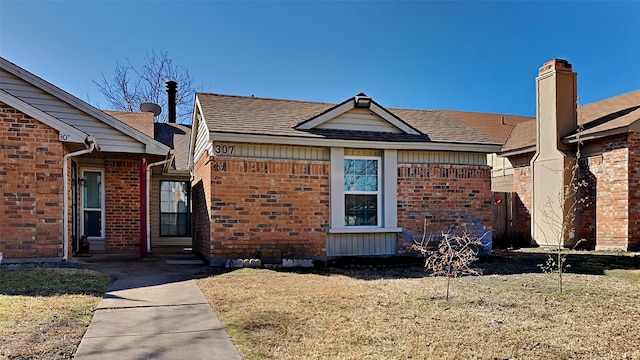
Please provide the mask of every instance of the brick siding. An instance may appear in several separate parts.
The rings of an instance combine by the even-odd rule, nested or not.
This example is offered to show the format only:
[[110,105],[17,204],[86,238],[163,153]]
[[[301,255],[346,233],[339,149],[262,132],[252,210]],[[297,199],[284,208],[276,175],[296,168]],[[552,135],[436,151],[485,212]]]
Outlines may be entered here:
[[2,198],[2,210],[0,214],[0,250],[6,258],[55,257],[62,256],[63,227],[62,162],[65,151],[63,144],[58,140],[58,131],[0,102],[0,194]]
[[[580,189],[577,222],[579,238],[585,240],[581,247],[590,249],[613,250],[633,250],[640,247],[640,133],[629,133],[610,137],[603,139],[602,153],[580,159],[580,171],[577,179],[586,181],[587,187]],[[522,202],[522,209],[517,209],[516,214],[517,230],[530,229],[531,221],[528,210],[531,206],[531,176],[530,167],[514,168],[514,190]]]
[[139,161],[117,160],[106,159],[105,164],[105,215],[106,219],[105,228],[106,235],[105,244],[107,250],[132,250],[139,249],[140,225],[140,188],[139,169],[140,165]]
[[211,171],[211,215],[210,254],[216,258],[256,257],[259,251],[265,257],[277,256],[299,258],[325,255],[326,231],[329,221],[329,161],[303,161],[268,159],[232,158],[215,160],[210,163]]
[[403,237],[405,247],[411,244],[413,240],[422,237],[425,218],[427,219],[427,231],[437,237],[441,231],[459,233],[466,231],[474,235],[481,235],[491,230],[492,208],[492,200],[490,168],[482,166],[445,165],[421,164],[417,165],[399,164],[398,169],[398,226],[404,228]]
[[210,213],[211,199],[211,168],[208,163],[209,157],[206,152],[197,162],[194,166],[194,178],[192,182],[192,234],[195,253],[206,259],[211,259],[211,243],[210,239],[211,231]]
[[629,210],[628,214],[629,218],[628,223],[629,229],[628,250],[640,250],[640,133],[634,132],[628,134],[629,150],[629,172],[628,176],[629,182]]
[[514,191],[516,195],[514,198],[513,219],[515,226],[515,236],[525,244],[531,244],[531,221],[532,199],[532,180],[531,167],[529,166],[520,167],[514,168]]
[[586,183],[586,187],[581,187],[578,194],[578,208],[577,225],[579,229],[578,233],[579,239],[583,240],[579,248],[595,249],[596,245],[597,233],[596,225],[597,221],[597,174],[601,174],[602,170],[602,156],[593,156],[580,159],[579,161],[580,167],[579,180]]
[[603,148],[601,168],[595,172],[597,192],[596,201],[597,205],[596,214],[597,249],[627,249],[627,240],[629,233],[629,211],[628,146],[627,135],[620,135],[605,139]]

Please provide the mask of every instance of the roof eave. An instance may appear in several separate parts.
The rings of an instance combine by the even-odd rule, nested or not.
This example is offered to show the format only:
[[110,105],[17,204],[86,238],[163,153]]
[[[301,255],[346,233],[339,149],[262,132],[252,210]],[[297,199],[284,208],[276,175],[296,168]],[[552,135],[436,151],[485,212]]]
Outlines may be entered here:
[[618,128],[586,134],[579,133],[566,137],[562,139],[563,143],[570,144],[574,144],[582,142],[587,141],[595,140],[610,136],[628,133],[630,129],[629,130],[629,126],[624,126]]
[[536,150],[536,146],[530,146],[532,147],[528,147],[516,149],[505,151],[498,152],[498,155],[505,157],[514,156],[530,153],[535,152]]
[[170,148],[132,127],[103,112],[41,78],[0,57],[0,64],[5,70],[14,75],[52,95],[62,101],[78,109],[120,131],[145,145],[145,151],[147,154],[160,155],[165,155],[169,153]]

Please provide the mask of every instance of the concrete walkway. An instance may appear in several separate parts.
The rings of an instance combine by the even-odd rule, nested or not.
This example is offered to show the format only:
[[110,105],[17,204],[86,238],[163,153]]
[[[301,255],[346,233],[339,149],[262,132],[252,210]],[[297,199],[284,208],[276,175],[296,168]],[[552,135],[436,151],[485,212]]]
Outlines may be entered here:
[[190,254],[161,254],[142,260],[135,256],[95,255],[91,257],[74,259],[87,267],[110,275],[114,279],[95,312],[93,319],[78,348],[75,358],[81,360],[104,359],[242,359],[202,293],[191,278],[194,274],[207,268]]

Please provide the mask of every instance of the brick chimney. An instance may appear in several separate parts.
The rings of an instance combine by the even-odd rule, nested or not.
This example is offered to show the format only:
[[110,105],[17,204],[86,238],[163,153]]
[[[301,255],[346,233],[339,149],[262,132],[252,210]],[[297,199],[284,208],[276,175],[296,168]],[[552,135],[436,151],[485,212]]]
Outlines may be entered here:
[[176,123],[176,102],[177,86],[177,82],[173,81],[166,81],[166,89],[168,96],[168,100],[167,104],[168,110],[168,123]]
[[539,70],[536,80],[536,132],[537,138],[536,153],[532,160],[533,200],[532,219],[532,237],[539,246],[569,246],[576,242],[576,237],[573,233],[574,224],[566,224],[564,235],[562,224],[567,222],[568,211],[574,199],[563,199],[564,189],[571,181],[571,169],[575,161],[574,146],[562,143],[562,138],[574,131],[577,127],[577,115],[576,111],[577,93],[577,76],[568,60],[554,59],[545,63]]

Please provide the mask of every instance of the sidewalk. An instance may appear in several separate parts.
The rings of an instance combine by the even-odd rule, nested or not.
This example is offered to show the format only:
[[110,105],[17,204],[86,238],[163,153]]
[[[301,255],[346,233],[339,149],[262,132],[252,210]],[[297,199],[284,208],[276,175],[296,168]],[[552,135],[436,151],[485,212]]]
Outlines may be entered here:
[[242,359],[204,296],[191,278],[194,273],[207,268],[191,255],[171,255],[153,256],[149,259],[141,260],[133,256],[94,255],[90,258],[77,259],[86,267],[112,275],[114,279],[95,312],[93,319],[78,348],[75,360],[111,359]]

